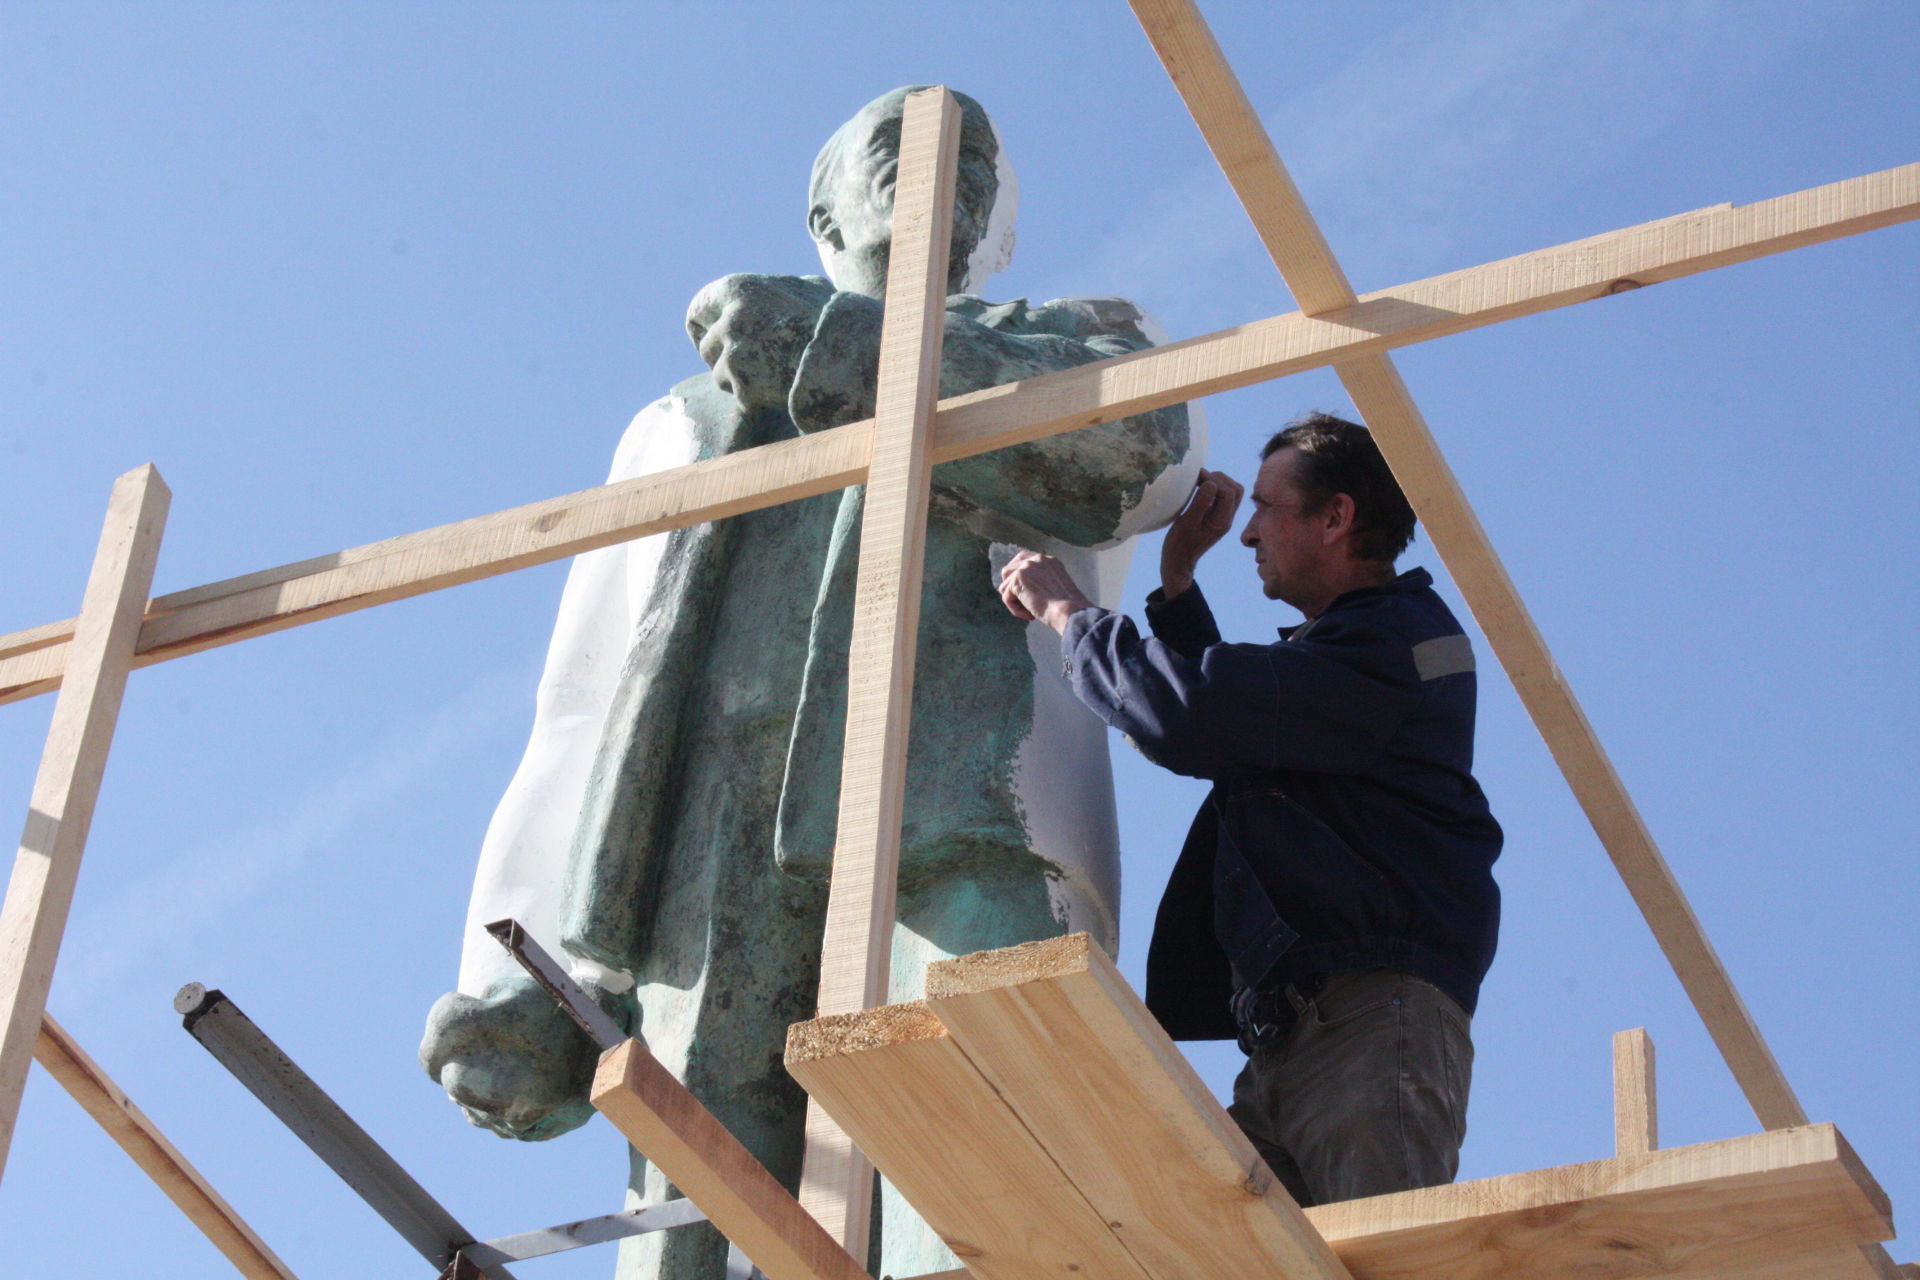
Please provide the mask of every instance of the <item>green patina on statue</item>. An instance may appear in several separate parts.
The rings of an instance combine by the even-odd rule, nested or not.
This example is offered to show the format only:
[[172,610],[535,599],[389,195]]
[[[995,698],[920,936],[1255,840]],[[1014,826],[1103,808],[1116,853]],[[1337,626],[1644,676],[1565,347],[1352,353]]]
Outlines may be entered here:
[[[579,557],[570,576],[540,692],[533,739],[483,846],[460,987],[430,1013],[421,1061],[474,1122],[516,1139],[550,1138],[585,1121],[594,1047],[476,928],[508,913],[521,919],[790,1188],[799,1180],[805,1098],[780,1065],[786,1026],[812,1016],[835,825],[862,490],[854,487]],[[993,589],[997,565],[1018,545],[1060,554],[1108,601],[1118,592],[1131,535],[1171,517],[1190,487],[1200,442],[1181,406],[936,467],[927,545],[891,983],[893,999],[918,998],[928,961],[1086,928],[1112,950],[1119,865],[1104,730],[1059,680],[1057,646],[1008,614]],[[808,222],[829,276],[734,275],[694,298],[687,330],[709,367],[637,416],[615,459],[614,479],[711,457],[871,416],[904,88],[876,99],[833,135],[814,166]],[[980,105],[960,95],[964,111],[941,391],[954,395],[1150,346],[1139,311],[1117,298],[991,304],[962,290],[1003,263],[1011,244],[1012,182],[994,128]],[[621,1275],[700,1280],[721,1275],[726,1246],[709,1227],[639,1237],[622,1245]],[[886,1189],[876,1229],[882,1271],[907,1276],[957,1265],[943,1245]],[[671,1189],[635,1154],[632,1202],[661,1200]]]

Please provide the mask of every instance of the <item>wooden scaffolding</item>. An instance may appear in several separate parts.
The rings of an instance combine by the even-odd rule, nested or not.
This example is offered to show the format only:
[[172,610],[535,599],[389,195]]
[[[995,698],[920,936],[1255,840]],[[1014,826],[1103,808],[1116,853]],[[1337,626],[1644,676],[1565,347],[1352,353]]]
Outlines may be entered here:
[[[1129,0],[1299,306],[1293,313],[945,400],[937,399],[959,109],[943,88],[907,100],[876,402],[873,419],[149,599],[169,491],[150,465],[116,481],[79,617],[0,637],[0,702],[59,692],[0,922],[0,1162],[9,1146],[29,1061],[40,1060],[247,1277],[292,1274],[46,1012],[46,999],[123,690],[133,668],[688,525],[865,483],[843,775],[817,1014],[790,1033],[787,1066],[811,1096],[802,1190],[790,1197],[635,1040],[603,1056],[593,1101],[772,1280],[860,1278],[876,1164],[979,1277],[1505,1277],[1907,1277],[1877,1243],[1893,1236],[1889,1202],[1832,1125],[1810,1123],[1560,671],[1391,360],[1392,349],[1920,217],[1920,163],[1740,206],[1716,206],[1363,295],[1353,291],[1192,0]],[[1642,1032],[1616,1039],[1616,1155],[1603,1160],[1310,1209],[1296,1207],[1099,949],[1077,935],[933,965],[926,1001],[884,1008],[930,475],[935,464],[1328,365],[1339,374],[1759,1121],[1761,1134],[1666,1151],[1657,1145],[1651,1046]]]

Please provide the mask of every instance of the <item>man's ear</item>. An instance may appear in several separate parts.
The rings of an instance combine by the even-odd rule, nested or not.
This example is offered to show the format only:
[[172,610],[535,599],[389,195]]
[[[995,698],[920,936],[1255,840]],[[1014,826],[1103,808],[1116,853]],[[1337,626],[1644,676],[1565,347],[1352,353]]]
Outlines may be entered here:
[[1322,524],[1323,545],[1331,545],[1354,530],[1357,507],[1352,495],[1344,493],[1336,493],[1325,502],[1318,516]]
[[844,240],[833,217],[830,208],[823,204],[815,204],[810,210],[808,216],[808,226],[810,234],[815,241],[829,246],[836,252],[844,250]]

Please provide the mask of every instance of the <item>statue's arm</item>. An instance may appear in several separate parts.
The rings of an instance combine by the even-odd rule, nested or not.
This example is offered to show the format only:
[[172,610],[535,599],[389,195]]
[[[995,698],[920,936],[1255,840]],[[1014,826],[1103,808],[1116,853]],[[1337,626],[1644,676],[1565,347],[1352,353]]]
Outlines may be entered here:
[[[560,893],[579,810],[628,647],[634,605],[658,551],[659,538],[612,546],[576,557],[569,571],[535,702],[535,714],[526,751],[488,826],[470,899],[458,989],[439,999],[430,1013],[420,1050],[421,1063],[475,1123],[508,1137],[548,1138],[577,1126],[593,1114],[585,1095],[596,1051],[481,926],[505,916],[515,917],[555,954],[562,955]],[[637,416],[618,449],[609,482],[675,465],[690,451],[683,432],[674,432],[673,407],[665,398]],[[592,989],[618,991],[627,980],[576,956],[565,956],[573,975]]]
[[[1110,423],[943,464],[934,472],[935,485],[969,505],[998,513],[1074,546],[1096,546],[1169,520],[1186,496],[1179,477],[1197,465],[1198,448],[1183,404]],[[941,396],[952,396],[1107,358],[1151,345],[1138,328],[1138,313],[1117,300],[1087,305],[1068,314],[1060,302],[1031,312],[1018,304],[996,308],[958,297],[950,302],[943,347]],[[872,415],[882,304],[863,295],[841,292],[827,302],[797,367],[788,408],[801,430],[823,429]]]
[[[558,894],[586,784],[632,632],[634,578],[644,574],[659,538],[586,552],[573,560],[562,594],[535,699],[534,717],[523,756],[495,811],[482,844],[463,939],[459,988],[478,995],[491,980],[520,972],[511,958],[483,929],[484,924],[511,914],[551,948],[558,944]],[[637,414],[616,452],[608,483],[676,464],[676,458],[659,456],[678,448],[668,421],[672,408],[665,399]]]

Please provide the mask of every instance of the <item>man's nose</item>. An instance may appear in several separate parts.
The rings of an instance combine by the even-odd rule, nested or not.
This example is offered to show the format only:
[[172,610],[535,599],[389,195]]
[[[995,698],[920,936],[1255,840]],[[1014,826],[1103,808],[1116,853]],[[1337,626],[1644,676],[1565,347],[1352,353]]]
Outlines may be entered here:
[[1250,547],[1257,546],[1259,540],[1255,532],[1254,521],[1250,518],[1243,529],[1239,539],[1243,545]]

